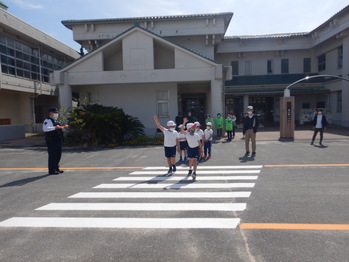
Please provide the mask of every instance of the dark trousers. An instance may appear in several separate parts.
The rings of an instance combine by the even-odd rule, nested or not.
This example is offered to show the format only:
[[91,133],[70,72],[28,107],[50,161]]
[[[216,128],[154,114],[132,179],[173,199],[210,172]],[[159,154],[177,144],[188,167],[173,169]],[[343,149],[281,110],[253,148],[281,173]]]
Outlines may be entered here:
[[222,128],[218,129],[217,127],[217,137],[220,139],[222,136]]
[[227,131],[227,135],[228,141],[231,141],[232,139],[232,131]]
[[59,169],[59,163],[61,159],[62,151],[62,141],[60,140],[56,140],[58,141],[49,141],[51,142],[46,141],[47,148],[48,154],[48,169],[50,174],[53,173]]
[[204,155],[206,156],[208,156],[206,155],[211,156],[211,151],[212,141],[208,141],[204,143]]
[[319,131],[320,133],[320,143],[322,142],[323,138],[324,128],[316,128],[315,127],[314,132],[312,139],[312,141],[313,143]]

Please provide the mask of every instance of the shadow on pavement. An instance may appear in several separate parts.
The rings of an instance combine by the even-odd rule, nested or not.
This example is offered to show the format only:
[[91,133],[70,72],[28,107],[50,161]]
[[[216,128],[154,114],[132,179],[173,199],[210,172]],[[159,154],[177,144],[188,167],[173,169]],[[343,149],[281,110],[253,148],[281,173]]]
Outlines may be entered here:
[[42,175],[40,176],[27,178],[10,182],[6,184],[0,186],[0,188],[5,187],[7,187],[22,186],[29,183],[34,182],[40,179],[42,179],[48,176],[51,176],[48,174],[44,175]]

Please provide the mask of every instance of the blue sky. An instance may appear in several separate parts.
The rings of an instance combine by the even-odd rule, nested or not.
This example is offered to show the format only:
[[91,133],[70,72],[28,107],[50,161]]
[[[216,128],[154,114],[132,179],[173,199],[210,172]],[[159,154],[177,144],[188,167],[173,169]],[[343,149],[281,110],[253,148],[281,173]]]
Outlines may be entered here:
[[73,48],[79,50],[80,46],[73,40],[72,31],[68,29],[61,24],[61,20],[133,17],[210,13],[221,12],[233,12],[234,15],[226,34],[227,36],[236,35],[266,34],[281,33],[309,32],[324,22],[349,4],[347,0],[216,0],[212,1],[204,0],[110,0],[0,0],[9,7],[8,12]]

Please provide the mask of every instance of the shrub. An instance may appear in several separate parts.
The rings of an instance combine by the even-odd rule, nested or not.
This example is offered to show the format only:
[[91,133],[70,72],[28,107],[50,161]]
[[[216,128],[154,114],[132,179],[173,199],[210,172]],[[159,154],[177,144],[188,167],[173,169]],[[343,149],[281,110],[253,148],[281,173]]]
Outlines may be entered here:
[[85,104],[79,108],[73,109],[69,111],[65,112],[70,128],[70,132],[68,133],[66,138],[68,143],[82,143],[88,146],[102,146],[110,144],[123,144],[125,141],[133,139],[136,137],[144,135],[144,125],[135,117],[125,114],[122,109],[115,107],[108,107],[96,104],[91,105]]

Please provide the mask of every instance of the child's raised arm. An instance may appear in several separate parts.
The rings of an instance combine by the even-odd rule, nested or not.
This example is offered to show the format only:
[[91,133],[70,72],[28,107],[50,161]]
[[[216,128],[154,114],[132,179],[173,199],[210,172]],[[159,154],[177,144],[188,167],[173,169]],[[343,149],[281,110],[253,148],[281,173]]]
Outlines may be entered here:
[[158,120],[158,116],[156,115],[154,115],[153,118],[158,128],[162,131],[166,128],[162,127]]

